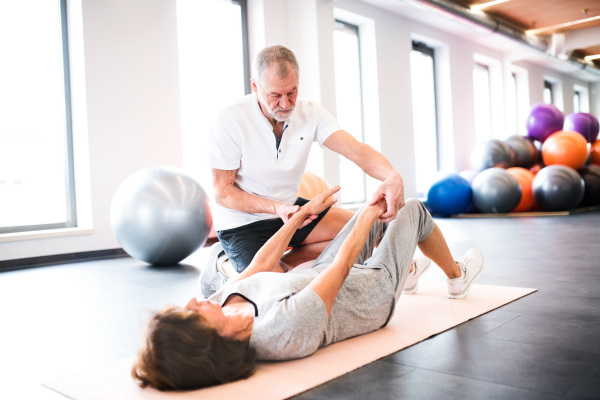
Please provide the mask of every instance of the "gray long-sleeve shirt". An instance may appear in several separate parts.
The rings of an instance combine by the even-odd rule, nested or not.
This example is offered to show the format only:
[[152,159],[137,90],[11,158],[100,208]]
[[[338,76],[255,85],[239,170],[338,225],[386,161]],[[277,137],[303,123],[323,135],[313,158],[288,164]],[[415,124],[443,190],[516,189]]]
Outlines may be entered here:
[[309,270],[293,271],[286,273],[258,273],[224,288],[209,298],[218,302],[222,305],[231,294],[238,294],[255,305],[256,313],[249,344],[257,350],[257,358],[261,360],[284,360],[300,358],[308,356],[320,348],[345,339],[374,331],[385,325],[392,316],[395,303],[395,290],[387,270],[377,266],[355,265],[350,272],[334,303],[330,318],[328,319],[325,306],[320,297],[311,289],[307,287],[313,279],[328,266],[323,264]]

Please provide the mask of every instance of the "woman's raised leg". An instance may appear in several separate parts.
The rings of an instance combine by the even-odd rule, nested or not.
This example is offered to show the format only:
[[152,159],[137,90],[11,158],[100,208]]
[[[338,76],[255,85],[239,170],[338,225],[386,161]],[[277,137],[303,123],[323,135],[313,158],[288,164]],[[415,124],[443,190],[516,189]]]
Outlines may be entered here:
[[[340,247],[352,230],[360,214],[366,206],[366,204],[360,208],[350,220],[341,230],[338,234],[329,244],[314,263],[313,267],[314,267],[320,264],[328,264],[332,263]],[[362,264],[371,256],[375,248],[383,236],[387,227],[387,224],[376,221],[370,231],[369,236],[356,262]]]
[[415,199],[408,199],[406,204],[399,212],[396,218],[388,224],[387,229],[377,249],[374,253],[365,263],[367,265],[382,265],[389,273],[396,291],[396,300],[398,300],[403,288],[406,278],[411,266],[416,248],[419,243],[424,241],[431,235],[435,228],[435,224],[432,217],[421,202]]

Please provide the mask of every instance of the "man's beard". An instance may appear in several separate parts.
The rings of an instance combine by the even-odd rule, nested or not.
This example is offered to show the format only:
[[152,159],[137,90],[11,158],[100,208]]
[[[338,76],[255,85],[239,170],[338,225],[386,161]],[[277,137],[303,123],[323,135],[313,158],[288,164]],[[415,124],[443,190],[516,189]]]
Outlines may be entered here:
[[[274,110],[270,110],[267,108],[268,112],[269,110],[269,115],[274,119],[279,122],[284,122],[285,120],[290,118],[296,106],[292,105],[287,109],[284,109],[280,107],[275,108]],[[279,113],[282,111],[288,111],[290,112],[284,115]]]

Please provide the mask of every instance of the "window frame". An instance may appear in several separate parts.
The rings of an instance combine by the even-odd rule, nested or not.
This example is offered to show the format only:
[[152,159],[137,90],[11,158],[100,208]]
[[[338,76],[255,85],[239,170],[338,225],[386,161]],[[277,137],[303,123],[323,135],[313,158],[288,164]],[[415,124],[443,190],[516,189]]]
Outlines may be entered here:
[[437,87],[436,64],[435,49],[422,42],[416,40],[412,40],[412,51],[418,51],[424,54],[429,55],[432,59],[433,77],[434,99],[434,108],[436,132],[435,131],[436,143],[436,170],[440,171],[441,162],[440,157],[440,149],[439,142],[440,144],[439,121],[438,108]]
[[243,51],[244,73],[245,90],[246,94],[252,94],[251,81],[251,65],[249,47],[248,19],[247,0],[228,0],[228,1],[239,4],[241,9],[241,13],[242,25],[241,27],[242,31]]
[[60,6],[61,30],[63,73],[65,104],[65,134],[66,176],[65,175],[67,192],[66,201],[67,199],[66,221],[59,223],[0,227],[0,234],[16,233],[69,228],[77,227],[76,197],[73,147],[72,116],[72,108],[69,55],[67,0],[59,0]]
[[[489,129],[489,136],[484,139],[486,140],[495,139],[494,132],[494,112],[493,97],[494,95],[492,77],[491,65],[475,60],[473,65],[473,71],[478,70],[485,70],[487,77],[488,103],[489,123],[487,128]],[[476,129],[476,139],[478,143],[480,139],[476,121],[475,125]],[[475,104],[475,118],[477,118],[476,111],[477,107]],[[474,94],[476,89],[474,83]]]
[[[360,30],[359,26],[347,22],[336,18],[333,23],[339,23],[354,31],[357,39],[358,55],[359,90],[361,121],[361,143],[365,143],[365,126],[364,109],[363,86],[362,63],[362,57],[360,35]],[[368,201],[367,184],[367,174],[362,170],[363,187],[364,191],[364,201]],[[361,202],[349,202],[341,204],[344,206],[349,206],[363,203]],[[335,25],[334,30],[335,32]]]
[[[582,99],[581,92],[577,90],[575,90],[574,93],[574,108],[574,112],[581,112],[582,106],[581,108],[581,103]],[[577,109],[575,109],[575,98],[577,98]]]
[[547,89],[549,90],[550,96],[550,103],[548,104],[555,104],[554,94],[554,90],[553,83],[547,80],[544,80],[544,90]]

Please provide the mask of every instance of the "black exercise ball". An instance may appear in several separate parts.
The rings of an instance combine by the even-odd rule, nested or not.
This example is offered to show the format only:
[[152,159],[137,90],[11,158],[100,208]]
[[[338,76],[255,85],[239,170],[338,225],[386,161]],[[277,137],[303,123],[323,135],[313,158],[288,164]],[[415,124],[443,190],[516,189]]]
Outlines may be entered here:
[[542,169],[536,176],[533,181],[532,188],[535,200],[544,211],[567,211],[576,208],[581,201],[584,195],[585,186],[584,181],[577,171],[570,167],[562,165],[552,165]]
[[583,198],[578,207],[585,207],[596,206],[600,205],[600,166],[596,165],[591,165],[584,167],[578,171],[580,176],[582,177],[584,181],[585,189]]
[[478,172],[490,168],[508,168],[512,167],[514,163],[512,150],[507,144],[499,140],[494,139],[478,143],[471,152],[470,159],[472,167]]
[[505,143],[513,150],[515,157],[514,167],[521,167],[527,169],[533,167],[539,158],[539,151],[531,140],[519,135],[515,135],[506,139]]
[[521,187],[517,179],[505,170],[501,168],[491,168],[485,170],[475,177],[472,184],[474,202],[478,209],[484,213],[507,213],[515,209],[521,200],[522,194]]

